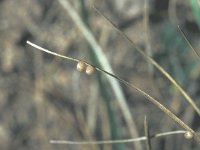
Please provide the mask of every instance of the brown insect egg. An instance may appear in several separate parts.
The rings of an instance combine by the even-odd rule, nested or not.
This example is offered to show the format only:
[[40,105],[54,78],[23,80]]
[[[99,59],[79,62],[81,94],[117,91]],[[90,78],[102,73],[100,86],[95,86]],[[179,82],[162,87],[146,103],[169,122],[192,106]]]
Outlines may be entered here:
[[184,137],[187,139],[192,139],[193,138],[193,134],[191,132],[187,131],[186,133],[185,131]]
[[77,70],[81,72],[83,72],[85,69],[85,63],[83,61],[79,61],[77,65]]
[[95,69],[93,66],[89,65],[86,67],[86,74],[90,75],[94,73]]

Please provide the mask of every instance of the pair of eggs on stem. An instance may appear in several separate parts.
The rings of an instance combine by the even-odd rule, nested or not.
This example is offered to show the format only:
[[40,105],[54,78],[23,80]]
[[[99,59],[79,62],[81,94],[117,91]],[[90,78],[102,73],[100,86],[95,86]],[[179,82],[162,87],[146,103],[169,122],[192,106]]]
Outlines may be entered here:
[[95,69],[92,65],[86,64],[85,62],[81,61],[79,61],[77,65],[77,70],[81,72],[85,71],[87,73],[85,74],[92,75],[94,73]]

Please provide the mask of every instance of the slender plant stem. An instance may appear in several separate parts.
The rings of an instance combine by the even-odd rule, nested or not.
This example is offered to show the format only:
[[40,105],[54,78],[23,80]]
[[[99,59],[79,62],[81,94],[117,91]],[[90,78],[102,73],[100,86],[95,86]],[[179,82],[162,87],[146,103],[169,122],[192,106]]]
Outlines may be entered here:
[[[147,139],[146,135],[141,137],[137,138],[126,139],[120,140],[115,140],[99,141],[75,141],[59,140],[50,140],[50,143],[53,144],[66,144],[77,145],[81,145],[98,144],[110,144],[125,143],[129,143],[142,141],[146,141]],[[183,130],[177,130],[179,131],[175,131],[160,133],[152,135],[149,137],[150,139],[163,137],[171,135],[181,134],[185,134],[187,132]]]
[[[113,74],[114,74],[113,70],[105,55],[102,50],[100,46],[95,39],[92,33],[82,21],[81,19],[73,7],[69,2],[68,0],[58,0],[58,1],[67,12],[74,22],[79,28],[87,41],[91,46],[95,52],[94,52],[98,57],[100,64],[103,69],[108,71]],[[124,95],[120,86],[119,82],[111,78],[108,78],[107,76],[108,81],[110,84],[117,98],[117,100],[121,109],[131,135],[135,137],[139,136],[138,135],[138,132],[134,121],[133,120],[132,116]],[[138,143],[135,145],[137,150],[142,150],[142,145],[139,143]]]
[[150,136],[149,125],[148,124],[146,115],[145,114],[144,124],[144,128],[146,139],[146,148],[147,150],[151,150],[151,140]]
[[171,76],[166,70],[162,67],[152,58],[145,53],[138,47],[137,46],[123,31],[119,30],[117,26],[107,17],[99,11],[97,7],[94,4],[93,7],[96,11],[98,13],[105,18],[105,20],[111,24],[114,28],[114,30],[115,28],[117,32],[118,31],[120,35],[122,35],[125,39],[129,41],[132,46],[136,48],[136,49],[143,57],[157,68],[167,79],[171,81],[171,82],[181,93],[186,99],[191,106],[192,106],[199,116],[200,116],[200,110],[197,105],[196,105],[194,101],[185,91]]
[[[148,100],[161,110],[168,116],[173,120],[176,122],[183,128],[192,134],[197,142],[200,143],[200,136],[192,129],[187,125],[179,118],[176,115],[163,105],[156,99],[151,96],[136,86],[129,82],[121,78],[120,77],[106,71],[91,64],[84,61],[87,65],[89,65],[93,66],[96,70],[106,74],[107,75],[116,79],[120,82],[131,88],[135,89],[137,91],[142,95],[148,99],[146,100]],[[29,41],[27,41],[27,45],[28,44],[40,50],[48,53],[53,55],[60,56],[58,57],[62,56],[62,58],[67,59],[73,61],[79,61],[79,59],[68,57],[58,54],[54,52],[52,52],[37,45],[32,43]]]
[[[109,85],[108,80],[103,79],[102,77],[106,77],[101,74],[97,74],[96,77],[99,84],[99,89],[106,107],[107,109],[110,126],[110,133],[112,140],[121,139],[122,134],[120,129],[121,125],[118,120],[119,119],[119,115],[115,115],[117,114],[116,110],[112,107],[113,102],[111,97],[112,93]],[[92,33],[92,29],[90,23],[90,16],[88,11],[86,7],[86,3],[85,0],[79,0],[81,13],[80,14],[81,17],[83,22],[88,28]],[[99,60],[98,57],[100,56],[96,55],[95,50],[94,51],[92,46],[88,43],[88,48],[90,56],[90,59],[92,63],[98,66],[100,66]],[[112,145],[112,149],[119,150],[123,150],[125,149],[124,144],[121,143],[119,144]],[[135,145],[135,143],[133,143],[133,148],[137,148]]]
[[189,46],[198,57],[200,60],[200,55],[197,51],[197,50],[194,49],[191,43],[190,43],[182,29],[181,29],[179,25],[178,24],[178,28],[183,37]]

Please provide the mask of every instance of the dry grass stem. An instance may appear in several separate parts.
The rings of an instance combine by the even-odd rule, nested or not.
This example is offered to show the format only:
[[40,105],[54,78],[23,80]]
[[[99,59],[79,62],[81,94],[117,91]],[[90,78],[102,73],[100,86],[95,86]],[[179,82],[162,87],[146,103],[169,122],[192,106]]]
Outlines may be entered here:
[[[125,80],[117,76],[102,69],[95,66],[84,61],[87,65],[89,65],[93,66],[96,70],[106,74],[110,76],[129,87],[134,89],[139,92],[139,93],[145,97],[152,103],[161,110],[168,116],[177,123],[183,128],[187,131],[190,132],[191,132],[192,135],[194,135],[195,140],[199,142],[197,143],[200,143],[200,136],[192,129],[187,125],[179,118],[172,112],[163,105],[156,99],[151,96],[136,86]],[[62,56],[62,58],[74,61],[80,61],[79,59],[68,57],[58,54],[54,52],[51,52],[43,48],[39,50],[49,53],[53,55],[56,54],[56,56]],[[41,48],[41,47],[28,41],[27,40],[27,44],[28,44],[35,47],[36,48]]]
[[[58,140],[50,140],[50,143],[53,144],[64,144],[79,145],[83,145],[98,144],[112,144],[125,143],[129,143],[142,141],[146,141],[147,139],[147,137],[145,136],[141,136],[143,137],[128,139],[119,140],[115,140],[99,141],[74,141]],[[151,139],[156,138],[163,137],[171,135],[182,134],[184,134],[188,131],[181,130],[177,130],[179,131],[175,131],[160,133],[153,135],[150,136]]]
[[[143,20],[145,35],[145,49],[148,56],[152,56],[152,52],[150,40],[149,27],[149,4],[148,0],[145,0],[144,7],[144,15]],[[148,63],[148,70],[151,76],[153,73],[153,65],[150,63]]]
[[169,18],[171,23],[175,25],[178,24],[178,21],[176,13],[176,2],[177,4],[176,0],[169,0],[169,2],[168,9],[169,7],[168,12]]
[[147,150],[151,150],[151,140],[149,128],[146,115],[145,114],[144,124],[144,128],[146,139],[146,148]]
[[187,38],[185,34],[182,29],[181,29],[179,25],[178,24],[178,28],[183,37],[189,46],[198,57],[200,60],[200,54],[196,51],[198,50],[195,50]]
[[138,47],[137,46],[123,31],[119,30],[117,26],[107,17],[98,10],[95,5],[93,6],[94,8],[97,12],[98,13],[105,18],[105,20],[111,24],[114,28],[117,31],[127,40],[128,40],[133,47],[142,55],[145,59],[146,60],[150,62],[152,64],[173,84],[181,93],[186,99],[191,106],[192,106],[199,116],[200,116],[200,110],[197,105],[196,105],[194,101],[185,91],[171,76],[166,70],[162,67],[152,58],[145,53],[144,54],[143,50]]

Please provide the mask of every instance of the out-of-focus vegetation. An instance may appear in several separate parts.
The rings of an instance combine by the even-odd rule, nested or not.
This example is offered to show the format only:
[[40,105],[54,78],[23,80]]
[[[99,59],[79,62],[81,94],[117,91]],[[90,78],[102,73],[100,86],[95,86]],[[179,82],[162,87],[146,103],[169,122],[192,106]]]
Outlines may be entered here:
[[[135,148],[133,143],[125,143],[117,145],[89,145],[85,146],[73,145],[56,145],[48,143],[50,139],[78,141],[90,141],[133,138],[131,134],[113,90],[102,74],[95,74],[90,76],[77,72],[75,63],[37,51],[26,44],[26,40],[29,40],[51,50],[61,54],[86,60],[98,65],[97,59],[90,50],[87,42],[80,31],[58,1],[50,0],[0,0],[0,88],[0,149],[27,149],[31,150],[38,149],[51,150],[58,149],[93,149],[118,150]],[[146,1],[147,7],[145,7],[145,0],[110,0],[106,1],[96,0],[95,4],[102,13],[108,17],[140,47],[149,54],[174,77],[194,100],[196,104],[200,107],[200,63],[195,54],[190,48],[177,29],[178,24],[196,50],[199,51],[199,33],[200,12],[198,0],[152,0]],[[151,70],[149,65],[138,52],[105,21],[92,7],[92,0],[69,0],[93,33],[116,74],[134,84],[158,99],[163,104],[171,110],[195,131],[199,131],[200,121],[199,117],[188,103],[167,79],[156,69]],[[182,129],[154,106],[146,101],[144,97],[121,84],[125,97],[139,136],[144,136],[144,117],[146,113],[151,134]],[[175,149],[188,150],[200,149],[199,144],[191,140],[187,140],[180,134],[151,140],[153,149],[160,149],[171,150]],[[145,149],[145,142],[141,142],[141,147]]]

